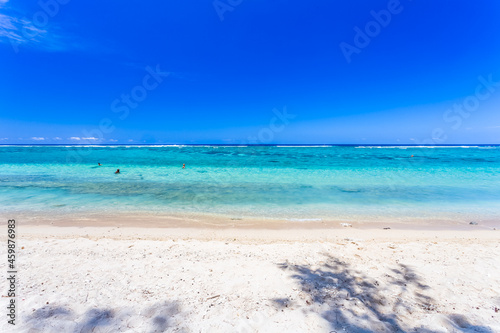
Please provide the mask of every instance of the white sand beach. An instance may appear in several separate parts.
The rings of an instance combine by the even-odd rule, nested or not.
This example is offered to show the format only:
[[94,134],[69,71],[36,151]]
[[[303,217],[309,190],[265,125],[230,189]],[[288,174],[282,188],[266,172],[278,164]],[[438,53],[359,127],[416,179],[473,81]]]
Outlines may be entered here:
[[[359,229],[355,228],[274,230],[264,229],[148,228],[42,226],[20,226],[18,230],[18,319],[15,329],[4,318],[0,323],[0,332],[398,332],[500,332],[500,230],[447,231]],[[6,246],[0,246],[1,272],[6,273]],[[2,307],[6,313],[6,283],[2,283]]]

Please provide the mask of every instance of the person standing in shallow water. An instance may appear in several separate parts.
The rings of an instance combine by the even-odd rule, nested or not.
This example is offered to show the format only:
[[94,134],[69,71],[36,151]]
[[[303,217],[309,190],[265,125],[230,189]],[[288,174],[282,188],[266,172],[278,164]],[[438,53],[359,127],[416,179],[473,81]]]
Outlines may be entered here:
[[115,172],[115,174],[119,174],[120,173],[120,169],[117,169]]
[[185,169],[185,164],[184,162],[182,168]]

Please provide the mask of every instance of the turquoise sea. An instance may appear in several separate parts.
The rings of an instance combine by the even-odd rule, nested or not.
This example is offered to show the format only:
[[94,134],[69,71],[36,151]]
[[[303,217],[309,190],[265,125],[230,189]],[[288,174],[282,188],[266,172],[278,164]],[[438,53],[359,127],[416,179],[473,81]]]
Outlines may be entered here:
[[[300,221],[329,220],[378,220],[386,218],[410,219],[457,219],[461,221],[488,219],[500,219],[500,146],[268,146],[146,146],[0,146],[0,212],[12,214],[68,213],[73,214],[92,212],[115,213],[137,212],[160,214],[211,214],[242,218],[251,217]],[[121,173],[113,173],[119,168]]]

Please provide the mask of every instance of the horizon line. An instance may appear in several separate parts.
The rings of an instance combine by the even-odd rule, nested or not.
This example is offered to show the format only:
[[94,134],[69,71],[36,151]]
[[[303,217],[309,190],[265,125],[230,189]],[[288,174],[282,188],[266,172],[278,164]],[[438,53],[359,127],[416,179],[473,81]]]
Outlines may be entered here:
[[364,144],[348,143],[344,144],[336,143],[284,143],[262,144],[233,144],[211,143],[131,143],[133,144],[120,143],[110,144],[106,143],[102,144],[94,143],[89,143],[85,144],[81,143],[60,143],[56,144],[18,143],[6,144],[1,143],[0,146],[232,146],[236,147],[251,146],[416,146],[414,147],[423,146],[467,146],[500,146],[500,143],[489,143],[473,144],[469,143],[453,144],[399,144],[382,144],[372,143]]

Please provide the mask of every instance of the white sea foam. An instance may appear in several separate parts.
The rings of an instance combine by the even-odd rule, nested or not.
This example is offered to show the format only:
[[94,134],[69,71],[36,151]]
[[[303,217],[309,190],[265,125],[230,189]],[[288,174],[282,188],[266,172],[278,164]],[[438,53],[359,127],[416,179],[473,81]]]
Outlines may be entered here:
[[326,147],[333,147],[333,145],[298,145],[278,145],[274,147],[285,148],[309,148]]
[[[465,146],[450,146],[452,145],[444,146],[425,146],[419,145],[421,146],[357,146],[353,148],[370,149],[398,149],[419,148],[428,148],[430,149],[437,148],[485,148],[480,146],[475,145]],[[496,147],[491,147],[494,148]]]
[[484,146],[476,145],[463,145],[459,146],[455,145],[440,145],[436,146],[422,145],[388,146],[373,146],[367,145],[365,146],[361,145],[357,146],[339,145],[275,145],[277,146],[269,145],[264,146],[254,145],[250,146],[246,145],[213,145],[167,144],[129,145],[85,144],[87,145],[79,144],[53,144],[47,145],[39,144],[35,145],[25,144],[0,144],[0,147],[67,147],[76,148],[80,147],[85,148],[91,147],[106,148],[115,148],[119,147],[126,148],[137,148],[172,147],[182,147],[227,148],[267,147],[294,148],[339,147],[351,147],[365,149],[382,149],[386,148],[389,149],[428,148],[468,148],[491,149],[500,149],[499,145]]

